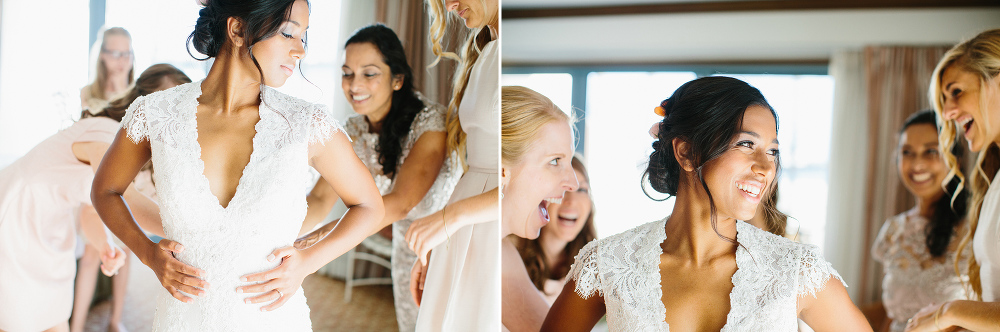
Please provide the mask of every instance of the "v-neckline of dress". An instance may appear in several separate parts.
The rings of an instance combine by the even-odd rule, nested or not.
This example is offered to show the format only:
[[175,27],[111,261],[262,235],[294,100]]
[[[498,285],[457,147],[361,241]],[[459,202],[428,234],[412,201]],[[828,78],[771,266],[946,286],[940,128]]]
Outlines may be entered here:
[[[746,254],[744,246],[737,246],[736,257],[737,269],[731,277],[733,287],[729,293],[730,309],[726,316],[726,322],[719,331],[728,331],[731,324],[733,309],[736,304],[736,300],[734,296],[739,286],[737,283],[737,276],[744,272],[748,272],[744,268],[740,266],[740,258]],[[669,330],[669,324],[666,320],[666,308],[662,301],[663,295],[663,289],[661,272],[657,264],[656,273],[657,271],[657,291],[659,294],[658,301],[659,315],[664,318],[661,322],[668,332]],[[663,238],[656,243],[656,247],[660,249],[660,245],[667,237],[665,226],[669,219],[669,216],[660,223],[659,232]],[[743,221],[737,220],[737,231],[736,240],[739,242],[741,231]],[[663,253],[661,248],[657,253],[657,262],[659,259],[659,255]]]
[[209,197],[213,199],[213,206],[224,212],[232,210],[233,206],[238,204],[240,198],[245,190],[245,179],[255,165],[255,160],[258,159],[259,143],[261,128],[265,118],[261,109],[265,107],[263,102],[265,95],[266,85],[261,91],[260,97],[262,102],[258,107],[258,120],[254,126],[255,133],[252,139],[252,149],[248,163],[244,166],[233,195],[226,206],[222,206],[221,200],[215,194],[211,192],[211,183],[205,174],[205,164],[202,155],[202,148],[198,140],[199,138],[197,116],[197,108],[200,104],[197,99],[202,95],[202,90],[201,85],[204,81],[194,83],[194,91],[191,98],[192,104],[189,111],[191,124],[194,151],[196,169],[202,188],[201,192],[205,193]]

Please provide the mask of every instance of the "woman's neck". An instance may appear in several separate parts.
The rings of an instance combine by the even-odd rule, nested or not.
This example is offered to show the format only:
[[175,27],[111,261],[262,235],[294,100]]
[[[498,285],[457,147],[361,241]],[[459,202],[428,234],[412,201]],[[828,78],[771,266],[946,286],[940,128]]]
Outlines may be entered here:
[[202,94],[198,99],[200,104],[216,109],[224,113],[229,113],[260,104],[261,83],[257,72],[251,72],[234,56],[229,52],[220,52],[208,74],[201,84]]
[[561,263],[562,255],[569,242],[541,235],[538,240],[538,241],[548,263],[548,267],[550,270],[554,269],[557,264]]
[[125,73],[121,73],[109,76],[105,83],[105,86],[103,87],[106,99],[111,99],[117,94],[127,89],[128,87],[128,72],[123,72]]
[[668,235],[661,245],[664,253],[679,256],[683,259],[689,260],[693,265],[704,265],[712,263],[715,259],[733,255],[738,246],[734,243],[719,237],[721,235],[730,239],[736,239],[736,219],[717,216],[716,227],[712,227],[712,216],[707,194],[701,189],[700,185],[696,188],[681,184],[677,194],[673,211],[666,224],[665,231]]

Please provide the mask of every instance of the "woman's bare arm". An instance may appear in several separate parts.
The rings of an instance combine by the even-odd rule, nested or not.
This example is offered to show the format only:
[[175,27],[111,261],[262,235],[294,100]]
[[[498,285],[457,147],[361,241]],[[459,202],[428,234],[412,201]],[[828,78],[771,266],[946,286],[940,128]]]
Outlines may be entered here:
[[816,292],[815,297],[808,295],[799,296],[798,301],[800,305],[799,317],[814,330],[818,332],[827,331],[872,331],[871,327],[861,312],[851,301],[843,284],[832,275],[826,283],[826,287]]
[[385,215],[380,224],[379,229],[386,227],[396,221],[403,219],[426,195],[435,181],[444,163],[446,152],[446,132],[425,132],[417,140],[404,161],[397,168],[397,173],[395,183],[391,192],[382,197],[385,205]]
[[[300,229],[299,236],[309,233],[329,215],[330,211],[339,199],[339,195],[335,192],[328,182],[322,177],[320,177],[314,187],[306,198],[308,207],[306,216]],[[324,234],[310,234],[308,237],[320,235],[326,235]]]
[[448,236],[455,233],[459,228],[492,220],[497,220],[499,207],[498,200],[498,188],[493,188],[492,190],[451,203],[440,211],[416,220],[411,224],[406,234],[406,240],[410,247],[420,258],[421,265],[427,263],[424,258],[428,257],[427,253],[436,246],[446,241]]
[[545,332],[553,331],[566,332],[584,332],[591,331],[598,321],[605,315],[606,309],[603,298],[600,294],[596,294],[586,299],[581,298],[575,291],[576,286],[575,281],[570,278],[564,287],[560,295],[550,308],[540,331]]
[[[159,206],[148,197],[138,192],[131,183],[135,177],[133,176],[130,180],[128,187],[125,190],[123,195],[136,221],[143,230],[161,237],[163,236],[162,223],[159,212]],[[103,142],[77,142],[72,145],[71,148],[75,156],[82,162],[90,164],[94,171],[96,176],[101,163],[111,145]]]
[[133,142],[122,128],[108,149],[96,173],[92,188],[91,197],[94,207],[109,229],[130,248],[143,263],[151,268],[157,276],[163,287],[179,300],[189,302],[193,300],[180,292],[196,295],[204,294],[202,289],[209,287],[207,283],[200,279],[204,272],[189,266],[175,259],[171,253],[183,251],[183,246],[171,240],[165,239],[156,244],[149,240],[139,227],[125,198],[124,194],[141,168],[151,157],[149,141],[145,140],[139,143]]
[[[936,331],[940,330],[949,331],[960,328],[972,331],[995,332],[1000,331],[1000,302],[984,302],[964,300],[954,300],[939,305],[935,304],[930,305],[919,312],[912,318],[907,326],[907,331]],[[934,315],[938,315],[936,322]]]
[[549,307],[531,280],[521,258],[514,245],[505,239],[501,244],[502,250],[502,305],[501,309],[503,326],[512,332],[525,331],[538,331],[545,319]]

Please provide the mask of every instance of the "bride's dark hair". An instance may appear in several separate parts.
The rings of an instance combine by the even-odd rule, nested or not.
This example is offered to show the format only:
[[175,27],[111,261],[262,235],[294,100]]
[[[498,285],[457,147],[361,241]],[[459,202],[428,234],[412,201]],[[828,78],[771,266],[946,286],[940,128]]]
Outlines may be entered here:
[[[701,78],[687,82],[673,92],[671,97],[661,102],[665,115],[658,125],[658,134],[643,177],[655,191],[672,196],[676,196],[682,174],[682,170],[674,155],[672,142],[674,138],[679,138],[690,144],[689,157],[694,164],[697,176],[709,199],[711,210],[713,229],[716,229],[716,208],[712,194],[705,181],[702,172],[703,166],[727,151],[740,131],[746,109],[752,106],[761,106],[767,108],[775,118],[776,130],[778,122],[777,115],[759,90],[740,80],[728,77],[713,76]],[[765,217],[780,215],[772,200],[763,200]],[[762,193],[762,197],[768,197],[776,182],[777,174],[766,192]],[[780,172],[779,157],[775,157],[776,172]]]
[[[242,24],[241,37],[247,41],[241,50],[248,53],[263,78],[263,74],[259,65],[250,51],[253,45],[276,34],[283,23],[290,17],[292,6],[296,0],[208,0],[206,6],[200,10],[194,31],[187,37],[187,52],[194,58],[198,60],[205,60],[218,56],[222,47],[227,41],[227,18],[236,17]],[[199,59],[191,53],[190,45],[198,52],[207,56]]]

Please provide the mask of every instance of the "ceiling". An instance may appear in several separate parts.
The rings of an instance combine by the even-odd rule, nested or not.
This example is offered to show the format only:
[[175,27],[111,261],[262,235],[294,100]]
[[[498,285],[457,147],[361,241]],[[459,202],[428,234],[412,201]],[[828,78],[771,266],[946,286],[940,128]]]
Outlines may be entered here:
[[751,0],[502,0],[502,8],[507,9],[538,8],[575,7],[617,6],[632,5],[663,4],[693,3],[710,2],[753,1]]

